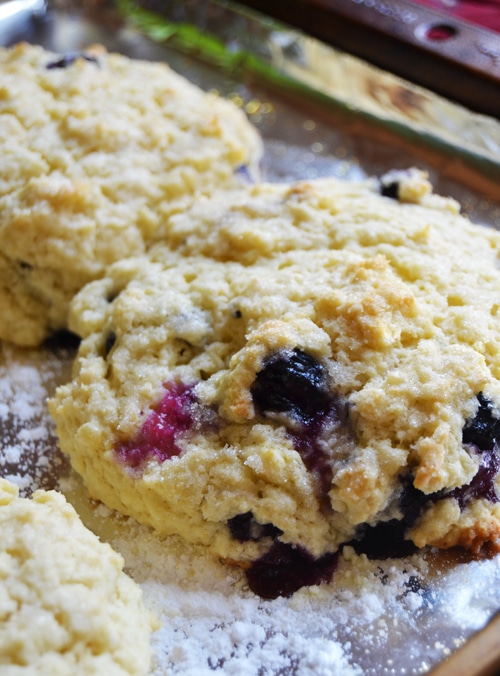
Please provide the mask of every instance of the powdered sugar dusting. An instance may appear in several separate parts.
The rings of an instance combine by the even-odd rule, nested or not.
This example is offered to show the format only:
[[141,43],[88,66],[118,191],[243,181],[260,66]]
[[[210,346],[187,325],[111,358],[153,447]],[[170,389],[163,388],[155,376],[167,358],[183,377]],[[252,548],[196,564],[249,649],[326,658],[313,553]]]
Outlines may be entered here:
[[473,561],[429,553],[402,560],[372,561],[345,547],[331,584],[304,588],[289,598],[263,602],[248,589],[243,571],[211,557],[203,548],[192,546],[175,537],[165,538],[89,499],[79,479],[70,472],[68,463],[59,450],[45,402],[58,383],[68,379],[72,353],[61,350],[24,351],[1,345],[0,378],[0,474],[14,480],[26,495],[38,487],[62,489],[80,514],[85,524],[124,555],[127,571],[143,589],[145,602],[161,619],[161,627],[153,636],[154,660],[151,676],[207,676],[215,673],[248,676],[266,675],[373,676],[425,673],[484,624],[500,604],[500,560]]
[[46,400],[57,384],[68,372],[69,354],[47,350],[33,351],[17,349],[3,343],[0,347],[0,433],[1,437],[0,458],[0,474],[18,485],[23,495],[30,494],[35,488],[50,488],[56,485],[59,477],[69,472],[69,463],[58,450],[52,423],[47,413]]
[[[400,560],[372,561],[345,547],[331,584],[301,589],[292,598],[263,601],[248,591],[242,570],[216,560],[201,548],[192,546],[175,537],[162,538],[130,519],[111,514],[106,508],[86,504],[79,479],[65,488],[80,507],[80,511],[91,527],[123,554],[128,572],[142,586],[145,600],[161,619],[163,625],[153,638],[155,651],[154,676],[170,674],[310,674],[379,676],[383,674],[423,674],[465,640],[470,633],[484,625],[500,599],[497,591],[500,569],[498,560],[475,562],[449,559],[430,553]],[[460,599],[456,584],[464,593],[461,611],[457,609]]]

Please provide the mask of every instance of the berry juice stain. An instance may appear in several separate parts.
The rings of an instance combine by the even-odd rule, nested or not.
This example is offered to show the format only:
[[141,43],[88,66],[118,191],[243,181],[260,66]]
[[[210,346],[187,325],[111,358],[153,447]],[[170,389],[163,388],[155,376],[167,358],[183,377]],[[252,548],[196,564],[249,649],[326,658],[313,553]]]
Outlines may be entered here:
[[318,481],[321,497],[326,496],[331,486],[333,473],[328,457],[322,446],[322,433],[326,426],[327,420],[332,419],[335,423],[336,413],[334,409],[330,412],[320,414],[307,425],[302,426],[299,430],[294,430],[289,432],[293,441],[294,447],[300,455],[303,462],[308,471],[314,474]]
[[147,459],[154,457],[160,463],[179,455],[182,450],[177,441],[193,428],[194,420],[194,407],[197,401],[194,392],[194,384],[188,385],[181,383],[168,383],[163,385],[166,391],[162,399],[148,416],[134,439],[125,442],[116,448],[115,452],[122,463],[131,468],[139,468]]

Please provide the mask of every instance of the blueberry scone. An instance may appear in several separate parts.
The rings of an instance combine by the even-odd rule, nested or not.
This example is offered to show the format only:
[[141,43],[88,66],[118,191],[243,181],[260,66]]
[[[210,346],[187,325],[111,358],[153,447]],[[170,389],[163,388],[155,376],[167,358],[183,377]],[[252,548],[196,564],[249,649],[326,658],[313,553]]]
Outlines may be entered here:
[[66,327],[69,300],[85,283],[100,276],[107,265],[128,255],[141,253],[167,215],[182,208],[193,193],[230,188],[257,177],[262,147],[259,135],[242,111],[230,102],[198,88],[164,64],[133,60],[95,46],[79,54],[58,55],[24,43],[9,49],[0,50],[0,337],[24,345],[36,345],[52,332]]
[[82,339],[71,382],[60,387],[50,403],[60,442],[94,498],[165,533],[177,533],[247,567],[248,580],[261,595],[286,594],[298,586],[327,578],[335,565],[335,554],[345,543],[384,542],[388,553],[429,545],[446,548],[457,545],[474,550],[498,546],[500,533],[500,461],[497,444],[500,433],[500,273],[497,267],[500,234],[461,217],[456,202],[433,195],[424,175],[413,172],[350,184],[330,179],[286,185],[259,185],[225,198],[214,196],[169,220],[165,243],[152,248],[148,255],[113,264],[104,278],[86,286],[72,302],[71,327]]
[[141,589],[123,572],[123,558],[85,528],[74,510],[60,493],[53,491],[36,491],[31,499],[19,497],[17,487],[0,478],[0,672],[6,676],[25,675],[49,676],[67,674],[125,676],[145,676],[149,671],[151,657],[150,638],[155,622],[143,605]]

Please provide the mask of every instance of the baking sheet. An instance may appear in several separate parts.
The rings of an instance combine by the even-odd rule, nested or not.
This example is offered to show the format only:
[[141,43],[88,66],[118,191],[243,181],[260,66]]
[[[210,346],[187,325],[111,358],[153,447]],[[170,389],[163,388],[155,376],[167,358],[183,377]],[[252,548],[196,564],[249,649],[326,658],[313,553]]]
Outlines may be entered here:
[[[429,551],[406,560],[372,561],[345,550],[331,585],[302,589],[291,598],[263,602],[248,591],[241,571],[223,564],[177,538],[160,538],[149,530],[90,501],[58,448],[45,403],[57,384],[68,379],[74,348],[55,342],[39,350],[21,350],[5,344],[0,346],[0,472],[20,485],[24,495],[39,487],[61,489],[76,507],[85,523],[124,555],[128,572],[142,585],[146,603],[158,613],[163,625],[153,638],[155,657],[152,674],[308,674],[343,675],[424,674],[464,643],[471,634],[482,627],[500,606],[500,558],[473,560],[463,553]],[[500,229],[500,203],[496,198],[500,130],[496,122],[451,105],[426,91],[425,116],[418,96],[422,91],[274,23],[242,12],[226,2],[162,2],[166,23],[148,16],[149,25],[134,12],[133,23],[111,8],[76,9],[67,5],[49,5],[49,11],[21,21],[0,35],[5,44],[24,37],[59,52],[76,50],[96,42],[134,57],[165,60],[204,89],[216,89],[243,107],[265,139],[264,171],[270,181],[333,175],[349,180],[416,164],[428,170],[437,191],[457,197],[474,220]],[[390,92],[397,92],[404,105],[389,104]],[[215,35],[214,43],[200,40],[200,35]],[[173,36],[167,45],[147,37],[163,38]]]

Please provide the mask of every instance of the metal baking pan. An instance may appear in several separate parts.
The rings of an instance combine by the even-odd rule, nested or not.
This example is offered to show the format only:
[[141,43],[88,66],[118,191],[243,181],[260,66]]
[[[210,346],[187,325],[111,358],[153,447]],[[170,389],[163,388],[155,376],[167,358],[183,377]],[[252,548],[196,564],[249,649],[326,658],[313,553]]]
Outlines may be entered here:
[[[484,21],[482,26],[459,18],[461,3],[445,2],[432,4],[409,0],[290,0],[286,3],[275,0],[242,0],[244,4],[263,11],[294,26],[304,29],[316,37],[398,75],[428,88],[475,111],[500,118],[500,42],[498,33],[489,29]],[[485,3],[477,3],[477,14]]]
[[[17,482],[26,494],[38,487],[57,487],[73,502],[85,523],[124,555],[128,571],[143,588],[145,599],[161,618],[163,627],[155,634],[153,674],[240,674],[409,675],[445,669],[459,649],[475,644],[471,639],[500,609],[500,557],[475,560],[464,553],[428,551],[410,559],[377,561],[345,554],[330,586],[304,588],[290,599],[263,602],[246,590],[242,574],[175,538],[160,538],[147,529],[88,500],[82,486],[59,451],[44,403],[56,385],[69,377],[73,348],[50,344],[38,350],[20,350],[3,343],[0,347],[0,474]],[[161,3],[80,3],[0,2],[0,41],[6,46],[23,38],[59,52],[73,51],[97,42],[135,58],[164,60],[202,88],[217,90],[241,106],[260,130],[265,142],[264,172],[270,181],[333,175],[347,180],[382,173],[390,169],[417,166],[427,170],[437,192],[456,197],[473,220],[500,229],[500,122],[475,113],[260,14],[228,2],[175,0]],[[495,673],[476,663],[469,675]]]

